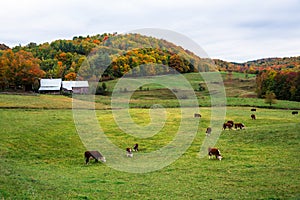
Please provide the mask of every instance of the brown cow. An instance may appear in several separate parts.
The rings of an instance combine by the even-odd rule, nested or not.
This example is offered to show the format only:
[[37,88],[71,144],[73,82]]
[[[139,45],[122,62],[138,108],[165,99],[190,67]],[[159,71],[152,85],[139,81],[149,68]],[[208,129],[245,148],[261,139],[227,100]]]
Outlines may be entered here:
[[199,117],[197,118],[201,118],[201,114],[197,113],[195,113],[194,116],[195,118]]
[[223,129],[224,131],[227,127],[230,131],[232,129],[233,125],[230,123],[224,123],[223,125]]
[[89,159],[95,159],[95,162],[98,162],[100,159],[102,162],[106,162],[106,159],[105,158],[100,152],[96,151],[87,151],[84,153],[85,159],[87,165],[89,161]]
[[221,161],[222,157],[220,153],[219,149],[215,148],[208,148],[208,153],[209,159],[213,156],[214,156]]
[[212,130],[211,127],[208,127],[206,130],[206,134],[207,136],[211,134]]
[[132,150],[131,148],[126,148],[127,155],[126,153],[127,157],[131,157],[132,159],[133,155]]
[[251,118],[252,120],[256,120],[256,116],[253,114],[251,114]]
[[235,129],[240,128],[240,129],[244,129],[245,127],[246,126],[242,123],[235,123]]
[[138,144],[136,143],[133,148],[134,151],[138,151],[139,149],[138,148]]

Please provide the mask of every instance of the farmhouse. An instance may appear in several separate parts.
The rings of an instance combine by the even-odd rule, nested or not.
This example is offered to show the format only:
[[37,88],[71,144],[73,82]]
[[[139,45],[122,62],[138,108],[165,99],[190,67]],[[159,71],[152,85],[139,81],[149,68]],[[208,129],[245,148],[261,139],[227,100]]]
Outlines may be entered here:
[[87,94],[89,90],[89,86],[88,81],[62,81],[62,89],[67,92],[78,94]]
[[61,87],[62,79],[41,79],[40,82],[40,87],[38,91],[41,93],[51,93],[55,94],[60,93]]

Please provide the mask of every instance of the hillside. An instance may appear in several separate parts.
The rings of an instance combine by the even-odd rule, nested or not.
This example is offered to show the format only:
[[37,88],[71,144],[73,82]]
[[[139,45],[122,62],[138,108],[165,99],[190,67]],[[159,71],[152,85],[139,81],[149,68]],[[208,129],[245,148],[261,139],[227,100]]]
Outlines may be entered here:
[[300,70],[300,56],[295,57],[273,58],[264,58],[256,60],[250,61],[249,61],[242,63],[229,62],[218,59],[214,59],[214,61],[217,67],[220,71],[227,71],[244,72],[252,74],[257,74],[261,71],[267,70],[271,70],[282,71],[282,70],[287,71],[299,72]]
[[[38,87],[40,78],[61,78],[64,80],[73,80],[77,79],[105,81],[122,77],[125,73],[129,76],[149,76],[171,74],[175,70],[180,73],[206,72],[219,71],[244,73],[246,78],[251,74],[258,74],[260,78],[256,88],[251,88],[251,92],[258,91],[258,96],[263,97],[267,91],[274,91],[276,95],[281,99],[299,101],[300,95],[300,87],[298,83],[300,78],[300,56],[296,57],[274,58],[265,58],[243,63],[228,62],[218,59],[213,60],[205,58],[201,58],[189,51],[168,41],[138,34],[129,34],[105,33],[92,36],[75,36],[70,40],[62,39],[53,41],[50,43],[37,44],[32,42],[25,46],[16,46],[11,49],[4,44],[0,44],[0,90],[14,89],[33,90]],[[282,95],[278,88],[285,88],[286,94]],[[275,80],[280,80],[281,85],[275,87],[273,83],[279,83]],[[263,77],[261,74],[266,71],[274,71],[276,72],[266,73]],[[253,97],[253,93],[244,95]]]
[[[0,89],[4,90],[8,88],[31,88],[39,78],[61,78],[64,80],[73,80],[79,78],[88,80],[103,77],[107,79],[114,79],[122,76],[126,73],[132,73],[131,68],[142,75],[157,75],[173,73],[170,70],[171,67],[181,73],[212,71],[216,70],[213,64],[210,60],[200,58],[189,51],[167,41],[137,34],[125,34],[125,35],[114,33],[113,34],[105,33],[92,36],[76,36],[71,40],[62,39],[54,41],[50,43],[37,44],[32,42],[24,46],[16,46],[10,49],[4,44],[1,45],[0,56]],[[84,73],[79,74],[80,67]],[[140,69],[141,65],[145,69]]]

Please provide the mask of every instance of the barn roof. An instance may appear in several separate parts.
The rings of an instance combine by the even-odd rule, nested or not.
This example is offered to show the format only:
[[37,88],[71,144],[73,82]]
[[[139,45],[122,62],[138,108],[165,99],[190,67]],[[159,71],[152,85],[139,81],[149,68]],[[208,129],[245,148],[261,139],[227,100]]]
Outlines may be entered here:
[[62,81],[62,86],[63,88],[68,90],[72,90],[72,88],[76,88],[89,87],[88,81]]
[[40,91],[56,91],[60,90],[62,81],[62,79],[41,79],[40,84],[39,92]]

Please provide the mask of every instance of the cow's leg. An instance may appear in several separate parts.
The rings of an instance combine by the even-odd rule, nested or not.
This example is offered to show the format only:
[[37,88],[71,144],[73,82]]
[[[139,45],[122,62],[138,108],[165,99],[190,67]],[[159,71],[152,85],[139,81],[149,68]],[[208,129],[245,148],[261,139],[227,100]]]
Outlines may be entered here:
[[86,157],[86,163],[87,165],[89,161],[89,157]]

